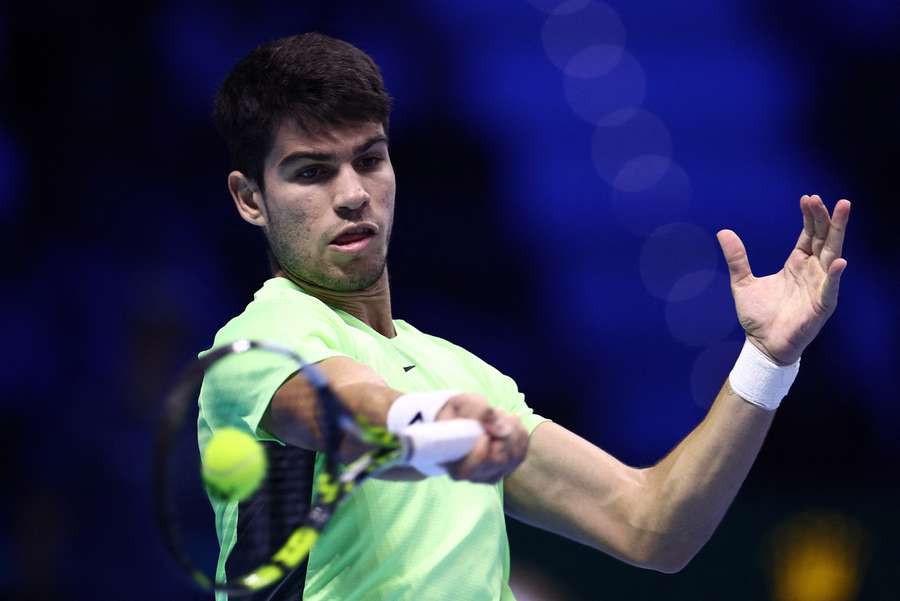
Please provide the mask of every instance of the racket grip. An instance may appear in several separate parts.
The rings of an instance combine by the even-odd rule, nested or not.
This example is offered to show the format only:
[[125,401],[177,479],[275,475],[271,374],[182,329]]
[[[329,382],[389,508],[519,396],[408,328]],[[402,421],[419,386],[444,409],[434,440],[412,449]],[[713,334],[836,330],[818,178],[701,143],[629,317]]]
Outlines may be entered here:
[[468,419],[454,419],[428,423],[420,422],[407,426],[400,435],[404,450],[405,463],[426,475],[443,475],[447,472],[441,464],[458,460],[468,454],[474,447],[477,441],[485,432],[478,420]]

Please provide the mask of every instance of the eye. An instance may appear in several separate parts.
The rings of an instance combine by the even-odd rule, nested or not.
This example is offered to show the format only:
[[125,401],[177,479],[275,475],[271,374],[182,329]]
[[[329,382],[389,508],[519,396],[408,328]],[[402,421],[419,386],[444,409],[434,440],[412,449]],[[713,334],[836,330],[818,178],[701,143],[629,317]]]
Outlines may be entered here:
[[377,155],[372,155],[361,158],[359,161],[360,166],[364,169],[371,170],[378,167],[379,163],[383,161],[383,158]]
[[311,181],[320,178],[325,173],[325,169],[320,166],[310,166],[302,169],[296,173],[295,177],[300,180]]

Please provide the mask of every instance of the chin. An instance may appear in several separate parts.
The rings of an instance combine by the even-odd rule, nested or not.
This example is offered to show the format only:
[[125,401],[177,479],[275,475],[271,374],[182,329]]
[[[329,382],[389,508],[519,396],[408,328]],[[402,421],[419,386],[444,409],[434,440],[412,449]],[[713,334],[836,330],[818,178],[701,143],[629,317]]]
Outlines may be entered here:
[[328,277],[323,285],[328,288],[336,291],[347,292],[351,292],[361,290],[368,288],[377,282],[384,272],[386,264],[382,263],[374,268],[370,267],[358,270],[348,270],[333,277]]

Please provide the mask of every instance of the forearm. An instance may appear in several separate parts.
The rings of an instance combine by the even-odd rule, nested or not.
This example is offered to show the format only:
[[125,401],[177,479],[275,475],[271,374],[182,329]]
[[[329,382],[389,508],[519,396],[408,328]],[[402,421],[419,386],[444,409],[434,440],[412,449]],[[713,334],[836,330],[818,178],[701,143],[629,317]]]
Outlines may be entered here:
[[657,564],[666,571],[679,569],[689,561],[710,537],[723,517],[749,472],[773,419],[775,412],[762,409],[749,403],[736,394],[726,380],[705,419],[668,455],[654,467],[646,469],[646,495],[637,509],[637,520],[645,531],[658,535],[656,545]]
[[[398,466],[377,475],[383,479],[419,480],[435,470],[427,450],[443,452],[448,461],[440,464],[454,478],[476,481],[495,482],[520,463],[527,447],[527,434],[517,419],[494,407],[480,394],[454,391],[428,391],[406,393],[393,389],[375,372],[366,366],[346,357],[331,357],[316,364],[334,392],[349,412],[371,425],[382,426],[393,432],[403,432],[418,420],[426,424],[439,420],[463,419],[480,421],[477,436],[471,427],[457,442],[465,441],[470,436],[476,436],[475,444],[464,457],[446,455],[447,448],[439,436],[432,441],[438,446],[428,447],[429,442],[421,430],[408,433],[419,447],[410,459],[410,465]],[[318,451],[326,448],[317,416],[321,410],[316,393],[305,378],[295,376],[282,383],[272,399],[259,425],[287,444]],[[372,448],[353,435],[346,436],[337,452],[341,461],[351,461]]]
[[[261,425],[285,443],[311,450],[324,450],[324,443],[316,416],[317,404],[314,393],[305,379],[293,377],[284,383],[276,394],[261,421]],[[333,386],[333,390],[347,409],[356,415],[364,417],[370,424],[385,425],[388,411],[393,401],[403,394],[378,381],[368,380]],[[420,480],[423,476],[412,468],[400,466],[379,474],[378,478],[388,480]],[[343,461],[349,461],[357,457],[367,450],[366,446],[347,436],[338,451]]]
[[[261,423],[264,428],[286,443],[311,450],[324,450],[324,442],[317,417],[320,408],[310,385],[304,378],[294,377],[284,383],[273,398],[265,414]],[[369,381],[352,383],[333,387],[335,393],[350,412],[364,418],[369,424],[385,426],[388,411],[392,402],[403,394],[383,384]]]
[[674,572],[682,569],[708,539],[723,516],[749,471],[773,418],[773,413],[751,404],[735,394],[726,381],[705,419],[666,457],[653,467],[640,469],[629,467],[594,445],[556,424],[548,423],[534,430],[526,462],[504,482],[506,510],[519,519],[597,548],[632,564],[664,572]]

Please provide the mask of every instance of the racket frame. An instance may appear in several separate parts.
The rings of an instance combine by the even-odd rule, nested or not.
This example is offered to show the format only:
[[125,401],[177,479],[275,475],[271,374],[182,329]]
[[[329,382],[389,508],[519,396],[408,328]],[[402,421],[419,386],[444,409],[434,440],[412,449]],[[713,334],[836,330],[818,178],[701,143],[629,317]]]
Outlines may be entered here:
[[[271,342],[241,339],[213,350],[188,366],[167,398],[163,417],[157,440],[154,461],[154,481],[156,493],[156,516],[167,548],[177,564],[193,583],[204,590],[222,592],[237,596],[256,593],[277,584],[267,600],[273,600],[290,587],[300,585],[296,576],[331,517],[348,494],[363,481],[401,463],[410,453],[407,441],[352,415],[329,387],[326,379],[319,369],[306,362],[292,349]],[[181,539],[175,503],[168,485],[173,468],[171,451],[174,447],[186,414],[196,401],[196,389],[203,376],[215,363],[228,356],[245,353],[252,350],[268,351],[293,360],[312,387],[322,409],[317,416],[325,447],[324,469],[317,474],[311,507],[302,524],[293,530],[269,560],[250,572],[224,582],[217,581],[198,568],[185,550]],[[374,447],[342,468],[337,458],[337,451],[345,435],[353,436]]]

